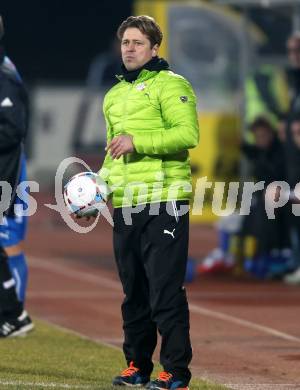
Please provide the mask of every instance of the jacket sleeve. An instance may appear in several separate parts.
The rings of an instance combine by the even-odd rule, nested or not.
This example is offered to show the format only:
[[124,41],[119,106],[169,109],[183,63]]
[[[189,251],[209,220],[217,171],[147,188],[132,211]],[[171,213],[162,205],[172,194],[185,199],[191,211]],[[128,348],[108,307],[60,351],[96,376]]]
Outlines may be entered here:
[[183,78],[179,76],[173,76],[163,87],[159,95],[159,99],[164,128],[149,133],[143,132],[134,135],[133,143],[137,152],[141,154],[170,154],[193,148],[199,143],[199,132],[198,119],[196,105],[196,97],[190,84]]
[[0,77],[0,152],[8,151],[22,142],[26,134],[27,123],[26,114],[26,107],[20,96],[20,89],[17,84],[2,74]]
[[[103,180],[107,182],[108,182],[109,173],[110,171],[113,160],[110,153],[108,152],[107,152],[103,163],[102,166],[98,172],[98,174],[101,178]],[[107,138],[107,144],[112,140],[113,136],[113,134],[112,129],[105,111],[105,101],[103,111],[106,124]]]

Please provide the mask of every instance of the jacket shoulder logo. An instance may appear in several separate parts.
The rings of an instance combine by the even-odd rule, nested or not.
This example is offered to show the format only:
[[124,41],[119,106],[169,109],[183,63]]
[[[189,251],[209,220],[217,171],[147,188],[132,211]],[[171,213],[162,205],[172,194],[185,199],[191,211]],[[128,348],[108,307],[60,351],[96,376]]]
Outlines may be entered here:
[[184,103],[188,101],[188,96],[180,96],[181,103],[182,102]]
[[145,83],[141,83],[137,85],[136,88],[137,90],[142,91],[146,88],[146,84]]
[[9,97],[6,97],[1,103],[1,107],[12,107],[13,105],[13,104]]

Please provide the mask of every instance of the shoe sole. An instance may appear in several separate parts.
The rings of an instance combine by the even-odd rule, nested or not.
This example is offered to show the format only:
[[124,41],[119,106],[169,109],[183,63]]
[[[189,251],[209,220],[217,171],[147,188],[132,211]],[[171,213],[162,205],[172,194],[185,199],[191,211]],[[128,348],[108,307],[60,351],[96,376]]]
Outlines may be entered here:
[[8,336],[6,337],[21,337],[26,335],[26,334],[34,329],[34,325],[35,324],[31,323],[12,333]]

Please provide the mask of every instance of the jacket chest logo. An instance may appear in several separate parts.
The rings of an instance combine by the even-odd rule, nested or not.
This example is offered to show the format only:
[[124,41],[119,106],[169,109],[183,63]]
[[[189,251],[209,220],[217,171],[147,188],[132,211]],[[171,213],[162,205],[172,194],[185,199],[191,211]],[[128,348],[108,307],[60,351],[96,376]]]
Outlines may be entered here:
[[143,91],[146,87],[146,83],[143,82],[139,84],[136,86],[136,88],[138,91]]

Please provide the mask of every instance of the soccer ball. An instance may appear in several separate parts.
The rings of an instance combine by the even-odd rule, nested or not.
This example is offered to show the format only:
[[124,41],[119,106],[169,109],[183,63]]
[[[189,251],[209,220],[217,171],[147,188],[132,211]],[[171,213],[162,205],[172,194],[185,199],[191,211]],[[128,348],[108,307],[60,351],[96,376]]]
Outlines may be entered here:
[[95,215],[105,207],[108,198],[109,190],[107,185],[96,173],[90,172],[82,172],[72,177],[64,188],[64,200],[67,207],[71,213],[81,217]]

